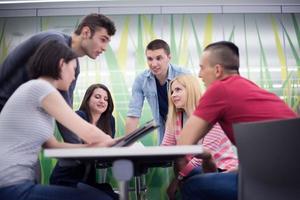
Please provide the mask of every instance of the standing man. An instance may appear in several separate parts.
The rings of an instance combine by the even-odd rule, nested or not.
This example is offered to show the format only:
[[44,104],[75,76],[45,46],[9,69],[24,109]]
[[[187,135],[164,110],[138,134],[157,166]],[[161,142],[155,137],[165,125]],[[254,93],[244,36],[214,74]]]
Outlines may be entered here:
[[[230,42],[223,41],[209,44],[204,50],[200,63],[200,71],[199,76],[206,85],[207,90],[200,100],[198,105],[192,116],[188,119],[179,137],[178,142],[179,145],[186,145],[195,144],[208,133],[214,124],[218,122],[233,144],[235,144],[235,139],[233,133],[233,124],[241,122],[249,122],[269,120],[294,118],[298,116],[277,96],[259,87],[255,84],[239,75],[239,51],[237,46]],[[184,199],[211,200],[233,200],[237,199],[237,173],[211,173],[207,174],[198,175],[186,180],[186,184],[182,187],[182,191]],[[213,162],[210,155],[205,159],[208,159]]]
[[152,114],[155,121],[159,126],[159,139],[158,143],[160,144],[163,138],[165,128],[166,116],[168,112],[168,100],[167,96],[168,84],[170,80],[177,76],[181,74],[188,73],[188,71],[170,64],[170,60],[171,58],[169,45],[165,41],[160,39],[157,39],[152,41],[147,45],[146,50],[147,64],[148,62],[149,69],[144,71],[135,78],[132,88],[132,97],[129,104],[129,109],[127,115],[126,123],[125,127],[126,133],[132,132],[138,125],[142,110],[145,97],[148,102],[151,109]]
[[[20,85],[29,80],[27,69],[28,60],[35,52],[40,45],[50,40],[56,40],[68,46],[80,57],[87,55],[89,58],[95,59],[102,53],[105,51],[110,41],[111,36],[115,34],[116,29],[114,23],[106,16],[99,14],[89,14],[82,19],[77,28],[71,36],[58,32],[50,31],[38,33],[20,44],[9,54],[0,67],[0,112],[8,99],[12,94]],[[73,101],[73,93],[76,83],[77,78],[80,72],[80,68],[78,58],[77,63],[75,78],[68,91],[65,92],[61,91],[61,93],[69,105],[72,107]],[[58,126],[64,141],[71,143],[77,143],[81,140],[77,136],[59,124]]]

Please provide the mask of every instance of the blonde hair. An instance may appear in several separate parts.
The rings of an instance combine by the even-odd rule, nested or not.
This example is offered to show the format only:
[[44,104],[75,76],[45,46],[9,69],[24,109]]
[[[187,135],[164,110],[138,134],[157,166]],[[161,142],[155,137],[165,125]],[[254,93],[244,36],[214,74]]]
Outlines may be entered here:
[[200,85],[199,78],[193,75],[189,75],[187,74],[185,75],[181,75],[176,77],[170,82],[168,90],[168,112],[166,126],[167,124],[168,129],[173,130],[175,129],[176,123],[176,118],[177,114],[179,111],[183,111],[182,109],[177,109],[173,103],[171,97],[171,88],[172,84],[176,81],[178,82],[186,89],[187,101],[185,105],[186,110],[185,111],[190,116],[195,109],[201,96],[201,89]]

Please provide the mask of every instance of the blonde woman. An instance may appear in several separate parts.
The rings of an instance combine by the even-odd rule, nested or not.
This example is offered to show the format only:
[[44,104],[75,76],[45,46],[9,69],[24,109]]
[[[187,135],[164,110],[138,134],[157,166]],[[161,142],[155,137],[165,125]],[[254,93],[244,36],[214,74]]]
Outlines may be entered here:
[[[203,145],[207,156],[207,159],[202,160],[194,157],[189,158],[189,163],[176,163],[175,168],[175,173],[177,178],[174,178],[168,188],[167,192],[170,199],[174,199],[176,190],[178,189],[179,183],[187,177],[198,173],[218,170],[219,172],[229,171],[235,169],[238,164],[238,160],[232,148],[231,143],[219,125],[220,124],[215,124],[208,134],[201,140],[197,143]],[[168,114],[166,125],[166,128],[163,140],[162,145],[176,145],[181,130],[185,122],[192,114],[201,96],[201,90],[199,80],[198,78],[192,75],[180,75],[173,79],[169,84],[168,99],[169,103]]]

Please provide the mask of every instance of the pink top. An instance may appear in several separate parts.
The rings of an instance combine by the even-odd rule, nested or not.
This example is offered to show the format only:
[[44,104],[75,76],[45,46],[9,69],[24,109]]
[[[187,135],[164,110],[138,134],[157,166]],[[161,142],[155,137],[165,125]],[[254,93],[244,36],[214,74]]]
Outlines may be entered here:
[[[204,147],[210,151],[216,163],[217,167],[223,170],[230,170],[236,168],[238,165],[238,161],[237,157],[232,148],[232,144],[231,143],[221,128],[219,124],[213,125],[213,127],[202,140],[197,143],[200,144]],[[161,145],[165,146],[176,145],[180,132],[182,128],[182,112],[178,112],[177,114],[175,132],[173,132],[166,127],[164,137]],[[194,168],[201,165],[201,160],[193,157],[188,157],[190,161],[185,168],[178,173],[183,176],[187,176]]]

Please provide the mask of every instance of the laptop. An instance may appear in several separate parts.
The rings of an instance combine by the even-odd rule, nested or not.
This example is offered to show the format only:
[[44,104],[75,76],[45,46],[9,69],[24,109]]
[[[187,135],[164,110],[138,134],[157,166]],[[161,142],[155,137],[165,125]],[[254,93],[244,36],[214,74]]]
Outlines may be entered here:
[[150,120],[132,132],[119,139],[112,147],[123,147],[128,146],[132,144],[142,137],[158,128],[159,127],[155,122],[154,120]]

